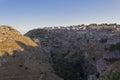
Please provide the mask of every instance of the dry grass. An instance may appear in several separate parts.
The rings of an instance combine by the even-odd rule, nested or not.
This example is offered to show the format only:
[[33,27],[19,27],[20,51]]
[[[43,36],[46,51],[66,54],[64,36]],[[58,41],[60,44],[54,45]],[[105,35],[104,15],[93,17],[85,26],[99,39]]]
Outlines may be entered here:
[[[12,55],[14,50],[15,51],[23,50],[23,48],[16,42],[20,42],[27,46],[29,46],[34,47],[38,45],[35,43],[30,39],[22,35],[17,31],[13,29],[10,27],[3,26],[1,27],[0,28],[0,38],[2,41],[0,43],[0,56],[5,55],[3,54],[7,53],[11,55]],[[7,32],[3,33],[2,32],[3,30]]]

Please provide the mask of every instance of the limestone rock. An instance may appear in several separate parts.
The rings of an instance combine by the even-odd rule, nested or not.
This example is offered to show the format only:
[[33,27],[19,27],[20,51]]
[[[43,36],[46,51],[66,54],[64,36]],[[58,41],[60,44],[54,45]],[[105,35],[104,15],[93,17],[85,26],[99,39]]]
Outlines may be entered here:
[[120,60],[120,51],[116,51],[112,52],[108,52],[103,55],[103,58],[106,60],[111,60],[109,61],[114,60],[112,61],[116,60]]
[[[111,44],[115,44],[120,42],[120,29],[119,31],[120,25],[116,24],[91,24],[89,25],[74,25],[65,27],[61,26],[55,27],[47,27],[40,29],[34,29],[25,34],[25,36],[27,36],[34,40],[38,39],[37,40],[36,43],[42,48],[51,61],[51,62],[56,73],[66,80],[109,80],[119,80],[119,78],[117,77],[118,79],[102,79],[103,77],[101,76],[105,73],[109,75],[107,76],[110,76],[108,69],[109,67],[110,69],[111,65],[113,66],[117,65],[113,63],[119,62],[120,58],[119,51],[119,44],[117,47],[113,46],[111,48],[112,52],[108,51],[110,50],[109,47]],[[112,71],[114,72],[116,67],[113,67]],[[116,75],[120,76],[119,74]],[[120,67],[120,66],[116,66],[119,67]]]

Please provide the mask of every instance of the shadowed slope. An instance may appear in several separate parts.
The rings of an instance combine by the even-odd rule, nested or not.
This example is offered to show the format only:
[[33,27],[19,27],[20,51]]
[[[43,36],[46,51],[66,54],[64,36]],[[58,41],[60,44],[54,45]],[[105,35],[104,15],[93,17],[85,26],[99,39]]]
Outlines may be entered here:
[[0,80],[63,80],[56,75],[55,75],[53,70],[49,63],[49,61],[40,47],[38,47],[36,43],[35,43],[30,39],[21,35],[18,31],[15,30],[10,27],[6,26],[2,26],[1,28],[0,26],[0,41],[1,39],[0,46],[0,76]]

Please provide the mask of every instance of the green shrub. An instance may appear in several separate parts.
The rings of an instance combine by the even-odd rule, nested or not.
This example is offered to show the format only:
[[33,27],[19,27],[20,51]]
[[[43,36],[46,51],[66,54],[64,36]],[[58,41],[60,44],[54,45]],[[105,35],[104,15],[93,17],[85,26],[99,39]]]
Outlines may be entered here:
[[120,51],[120,42],[115,44],[110,45],[109,50],[109,51],[113,51],[118,50]]
[[116,72],[112,72],[111,76],[111,80],[120,80],[120,72],[118,71],[114,71]]
[[106,43],[108,39],[106,38],[101,38],[100,41],[102,43]]
[[120,80],[120,71],[113,71],[112,73],[108,73],[103,75],[104,76],[100,76],[104,79],[102,80]]
[[41,37],[39,38],[44,38],[45,36],[45,34],[38,34],[37,36]]

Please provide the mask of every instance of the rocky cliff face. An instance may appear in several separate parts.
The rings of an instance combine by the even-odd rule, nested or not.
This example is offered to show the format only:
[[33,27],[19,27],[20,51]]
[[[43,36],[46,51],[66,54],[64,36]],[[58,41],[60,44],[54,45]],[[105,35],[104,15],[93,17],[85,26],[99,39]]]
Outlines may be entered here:
[[93,24],[89,25],[81,25],[75,26],[61,27],[57,27],[51,28],[53,27],[47,28],[31,30],[26,34],[25,35],[30,37],[32,39],[44,50],[46,54],[49,58],[50,61],[51,59],[51,63],[55,71],[58,75],[66,80],[120,80],[120,37],[120,33],[119,28],[120,30],[120,25],[114,24],[102,24],[98,25],[97,24]]
[[62,79],[58,77],[58,76],[54,74],[54,70],[52,68],[49,63],[49,61],[46,56],[45,56],[43,51],[37,44],[27,37],[26,37],[22,35],[16,30],[8,26],[0,26],[0,80],[62,80]]

